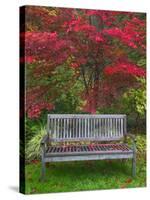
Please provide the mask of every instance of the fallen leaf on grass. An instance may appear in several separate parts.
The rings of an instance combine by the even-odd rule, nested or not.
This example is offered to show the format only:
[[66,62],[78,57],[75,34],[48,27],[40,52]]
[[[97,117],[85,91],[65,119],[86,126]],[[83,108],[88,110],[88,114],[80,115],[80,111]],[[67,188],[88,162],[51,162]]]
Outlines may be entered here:
[[121,189],[126,188],[126,184],[123,185],[119,188],[123,188]]
[[106,162],[110,164],[114,162],[111,160],[106,160]]
[[32,190],[32,193],[36,193],[37,191],[34,187]]
[[85,162],[87,166],[93,166],[93,163],[89,161],[87,161]]
[[38,164],[39,162],[39,160],[32,160],[31,162],[34,164]]
[[51,165],[48,163],[46,163],[46,167],[49,167]]
[[132,182],[132,179],[130,178],[128,178],[123,185],[120,186],[120,188],[123,188],[121,189],[126,188],[127,188],[128,184]]
[[127,183],[131,183],[133,181],[131,180],[133,179],[129,178],[124,182]]

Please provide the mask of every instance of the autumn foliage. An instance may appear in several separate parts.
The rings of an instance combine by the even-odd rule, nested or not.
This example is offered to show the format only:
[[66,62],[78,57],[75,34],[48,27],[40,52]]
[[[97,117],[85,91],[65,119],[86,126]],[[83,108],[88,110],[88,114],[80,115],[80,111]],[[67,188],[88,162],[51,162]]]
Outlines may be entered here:
[[[55,100],[59,95],[54,90],[53,86],[49,80],[53,75],[57,67],[66,65],[74,72],[72,83],[79,79],[82,83],[85,89],[79,94],[84,103],[80,110],[88,112],[95,113],[98,108],[111,105],[116,99],[120,98],[122,94],[130,88],[135,88],[139,85],[136,77],[146,78],[145,66],[139,65],[139,62],[145,58],[146,44],[146,29],[145,14],[141,13],[120,12],[79,9],[36,7],[28,6],[26,9],[26,15],[25,32],[21,32],[21,37],[25,42],[25,58],[21,58],[20,62],[25,62],[27,68],[29,80],[27,83],[26,110],[29,118],[38,118],[44,109],[49,110],[49,111],[55,109]],[[66,90],[66,88],[62,88],[61,93]],[[70,83],[67,88],[71,88]]]

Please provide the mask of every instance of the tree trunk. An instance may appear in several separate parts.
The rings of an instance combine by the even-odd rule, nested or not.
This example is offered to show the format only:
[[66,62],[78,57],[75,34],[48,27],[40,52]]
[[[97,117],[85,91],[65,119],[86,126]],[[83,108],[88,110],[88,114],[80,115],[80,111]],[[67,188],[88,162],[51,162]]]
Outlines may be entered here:
[[[93,112],[96,112],[97,106],[98,108],[99,97],[99,93],[100,79],[100,75],[102,71],[104,64],[103,53],[103,49],[101,45],[100,48],[98,48],[97,56],[96,57],[101,59],[101,64],[98,64],[96,60],[95,61],[95,68],[93,84],[93,97],[94,99],[92,107],[93,108]],[[104,26],[102,18],[99,16],[100,17],[95,16],[91,16],[91,24],[95,26],[98,32],[101,32],[103,30]],[[100,20],[100,25],[99,23]]]

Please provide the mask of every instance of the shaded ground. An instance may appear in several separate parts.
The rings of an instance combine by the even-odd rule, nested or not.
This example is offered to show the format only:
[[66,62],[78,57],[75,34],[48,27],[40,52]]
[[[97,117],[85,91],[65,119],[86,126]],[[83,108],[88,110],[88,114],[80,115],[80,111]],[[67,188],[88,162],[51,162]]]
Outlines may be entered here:
[[144,159],[139,159],[137,162],[137,174],[135,179],[131,175],[131,160],[127,160],[121,161],[117,160],[109,161],[103,160],[105,161],[83,161],[69,162],[55,163],[51,163],[47,166],[46,173],[46,178],[45,182],[40,182],[39,177],[40,179],[41,167],[41,163],[39,162],[26,165],[26,193],[30,194],[35,193],[40,193],[63,192],[75,191],[92,190],[108,189],[121,188],[146,187],[146,164]]

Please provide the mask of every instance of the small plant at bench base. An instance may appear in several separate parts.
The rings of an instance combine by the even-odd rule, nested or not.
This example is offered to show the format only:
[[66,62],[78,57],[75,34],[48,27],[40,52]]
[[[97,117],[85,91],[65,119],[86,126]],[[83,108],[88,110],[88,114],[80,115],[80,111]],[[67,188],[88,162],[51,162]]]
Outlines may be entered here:
[[[45,174],[45,164],[48,162],[74,161],[85,160],[93,160],[116,159],[132,159],[132,174],[135,178],[136,172],[136,143],[134,135],[127,133],[127,122],[126,115],[119,114],[115,115],[114,114],[108,115],[104,115],[96,114],[98,115],[78,114],[49,114],[47,121],[47,134],[43,138],[41,142],[42,171],[42,180],[44,180]],[[81,145],[66,145],[68,146],[60,145],[52,145],[53,141],[57,143],[62,144],[62,142],[77,142],[77,141],[81,143],[86,141],[93,142],[101,142],[100,144],[88,145],[85,144]],[[133,142],[130,148],[126,142],[126,138],[130,136]],[[124,142],[120,143],[123,139]]]

